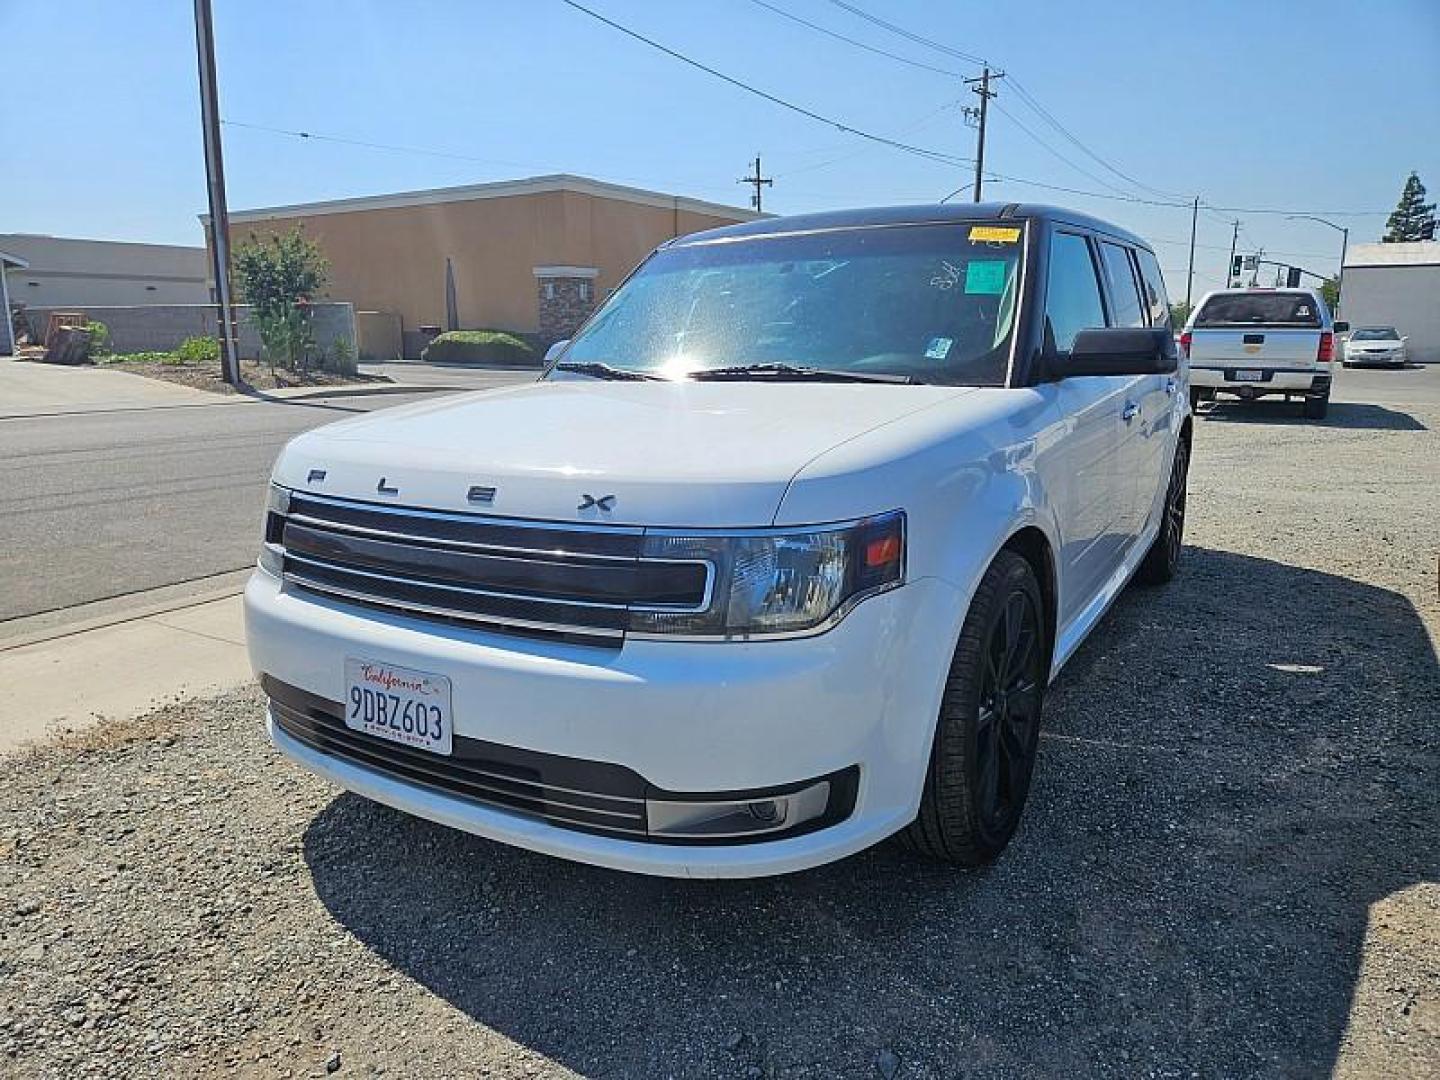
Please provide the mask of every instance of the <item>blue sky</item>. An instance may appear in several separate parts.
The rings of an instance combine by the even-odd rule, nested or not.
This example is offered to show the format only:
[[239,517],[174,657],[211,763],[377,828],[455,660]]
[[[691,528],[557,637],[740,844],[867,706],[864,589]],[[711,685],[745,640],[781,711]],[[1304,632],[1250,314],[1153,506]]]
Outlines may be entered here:
[[[856,205],[934,201],[970,179],[969,169],[889,150],[780,109],[627,38],[556,0],[289,0],[214,0],[227,173],[234,209],[566,171],[744,206],[748,191],[735,183],[757,151],[776,180],[765,207],[780,213]],[[1197,193],[1214,206],[1319,211],[1391,209],[1411,168],[1440,196],[1440,3],[1430,0],[1169,3],[1164,0],[965,2],[852,0],[854,6],[1002,68],[1089,150],[1144,186],[1137,188],[1069,142],[1003,81],[992,122],[986,166],[1004,174],[1090,191]],[[0,2],[0,34],[54,60],[25,66],[7,82],[8,133],[0,177],[0,231],[198,244],[204,197],[191,0]],[[591,8],[755,86],[858,128],[968,159],[975,142],[957,107],[975,101],[956,77],[901,64],[799,26],[749,0],[582,0]],[[1261,245],[1310,269],[1331,270],[1338,260],[1339,233],[1274,214],[1201,212],[1196,291],[1219,284],[1234,216],[1243,220],[1242,250]],[[1156,243],[1173,296],[1183,296],[1189,210],[1096,198],[1006,182],[988,187],[993,197],[1073,205],[1132,228]],[[924,64],[971,76],[973,65],[899,37],[827,0],[767,0],[809,21]],[[271,134],[239,123],[312,132],[455,155],[395,152]],[[1337,217],[1357,241],[1379,239],[1384,215]]]

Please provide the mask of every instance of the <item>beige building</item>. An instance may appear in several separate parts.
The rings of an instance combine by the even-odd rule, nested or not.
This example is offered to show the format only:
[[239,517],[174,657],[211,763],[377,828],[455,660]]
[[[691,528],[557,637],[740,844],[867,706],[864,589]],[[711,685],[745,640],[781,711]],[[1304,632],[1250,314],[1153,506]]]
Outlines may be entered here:
[[331,263],[328,297],[355,304],[361,352],[386,352],[387,326],[403,329],[406,355],[414,355],[423,341],[422,327],[503,329],[553,339],[564,336],[657,245],[675,236],[755,218],[753,211],[566,175],[556,175],[512,181],[231,212],[232,244],[251,236],[281,233],[298,226],[319,245]]

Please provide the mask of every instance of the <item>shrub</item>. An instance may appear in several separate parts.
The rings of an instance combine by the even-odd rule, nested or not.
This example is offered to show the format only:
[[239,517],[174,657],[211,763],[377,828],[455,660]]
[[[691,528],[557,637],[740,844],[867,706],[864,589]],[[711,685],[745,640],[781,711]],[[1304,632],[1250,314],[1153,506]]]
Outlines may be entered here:
[[207,363],[218,363],[220,356],[220,344],[216,338],[207,336],[196,336],[185,339],[175,351],[181,362],[198,364]]
[[88,355],[92,360],[109,352],[110,336],[107,326],[103,323],[93,320],[86,323],[86,329],[89,340]]
[[357,373],[357,361],[354,347],[348,338],[340,337],[334,341],[324,362],[323,368],[343,375],[352,376]]
[[466,363],[505,366],[538,366],[540,360],[532,346],[518,336],[506,332],[490,330],[448,331],[431,340],[420,355],[423,362]]

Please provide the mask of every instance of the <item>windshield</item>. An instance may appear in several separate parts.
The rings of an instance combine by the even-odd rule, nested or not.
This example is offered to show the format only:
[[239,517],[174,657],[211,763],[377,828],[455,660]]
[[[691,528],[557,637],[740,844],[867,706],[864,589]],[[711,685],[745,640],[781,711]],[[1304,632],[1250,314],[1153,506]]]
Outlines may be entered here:
[[1358,341],[1390,341],[1399,340],[1398,332],[1393,328],[1359,328],[1353,332],[1350,339]]
[[965,223],[854,229],[683,244],[659,251],[605,303],[562,356],[559,370],[600,377],[617,370],[668,379],[724,377],[785,377],[810,372],[856,378],[986,386],[1005,384],[1016,313],[1022,226]]
[[1196,318],[1196,328],[1247,325],[1291,326],[1317,329],[1322,325],[1319,310],[1313,297],[1307,293],[1253,292],[1214,295],[1205,303]]

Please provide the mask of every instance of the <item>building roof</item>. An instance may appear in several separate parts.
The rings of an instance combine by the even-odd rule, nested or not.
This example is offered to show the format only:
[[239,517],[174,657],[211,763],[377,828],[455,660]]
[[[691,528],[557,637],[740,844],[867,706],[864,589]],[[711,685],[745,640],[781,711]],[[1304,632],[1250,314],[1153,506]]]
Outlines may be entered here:
[[[572,192],[666,209],[674,209],[749,222],[763,216],[751,210],[675,195],[600,181],[569,174],[555,174],[515,180],[278,206],[230,211],[229,218],[232,224],[258,222],[267,220],[426,205],[557,192]],[[201,223],[209,226],[209,214],[200,214]]]
[[918,224],[938,224],[972,221],[1011,221],[1044,220],[1073,225],[1105,233],[1147,249],[1151,246],[1143,239],[1122,228],[1080,212],[1047,205],[1009,202],[984,202],[878,207],[823,212],[783,217],[769,217],[692,234],[671,242],[678,246],[717,240],[823,230]]
[[0,251],[0,266],[14,266],[22,269],[28,268],[29,264],[27,260],[18,256],[10,254],[4,251]]
[[1347,253],[1344,264],[1345,268],[1411,265],[1440,265],[1440,240],[1431,241],[1361,244],[1353,246]]

